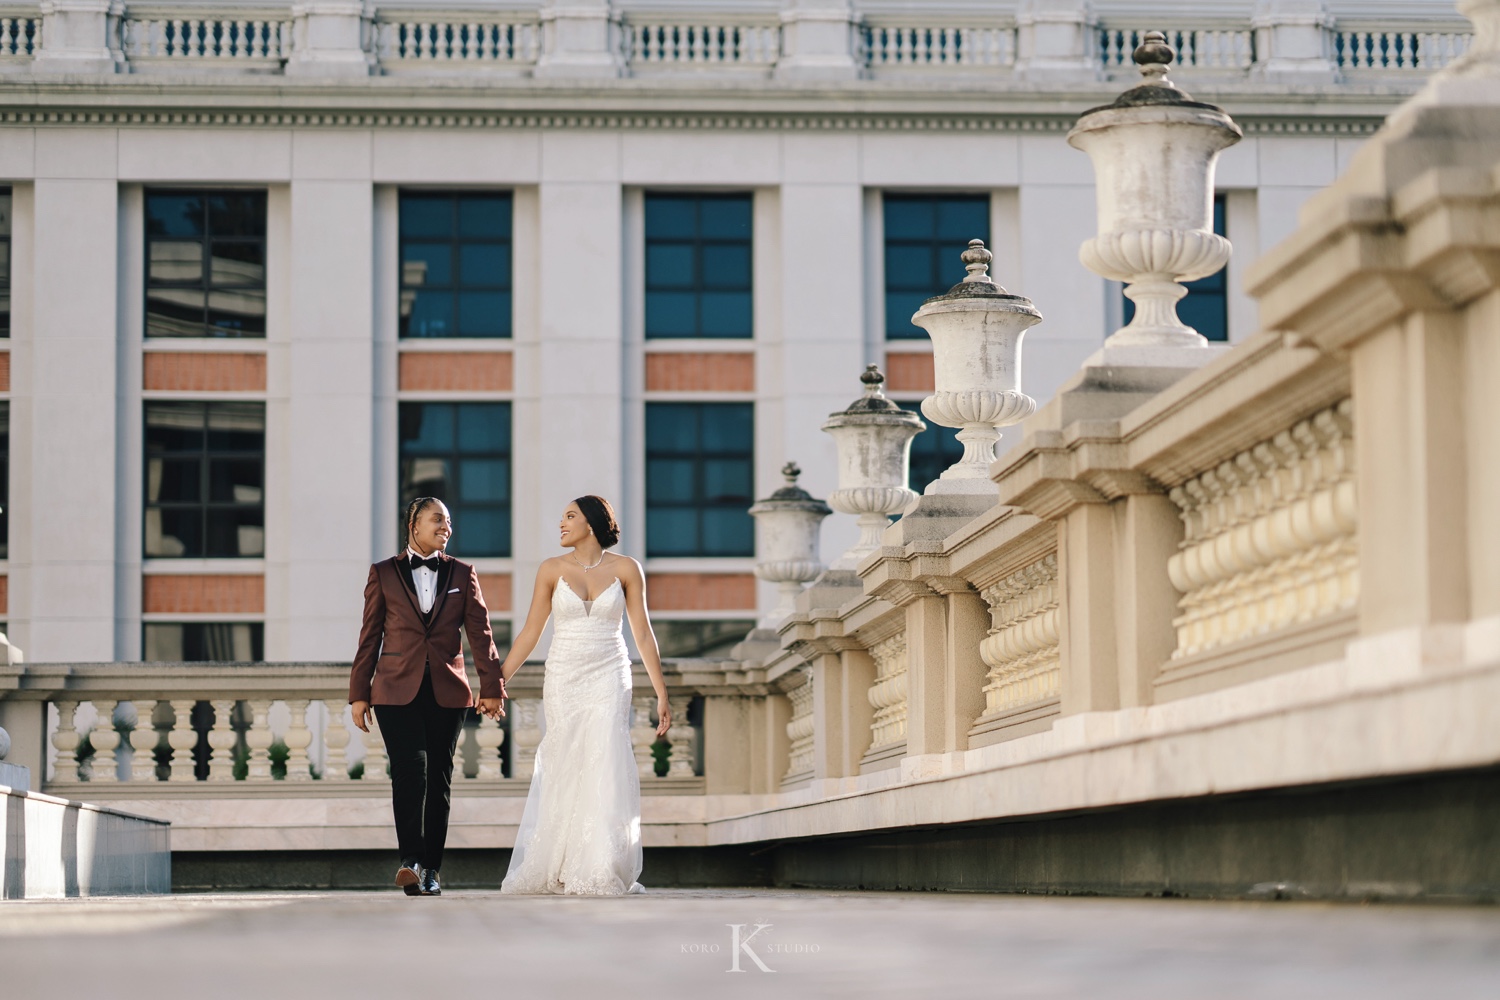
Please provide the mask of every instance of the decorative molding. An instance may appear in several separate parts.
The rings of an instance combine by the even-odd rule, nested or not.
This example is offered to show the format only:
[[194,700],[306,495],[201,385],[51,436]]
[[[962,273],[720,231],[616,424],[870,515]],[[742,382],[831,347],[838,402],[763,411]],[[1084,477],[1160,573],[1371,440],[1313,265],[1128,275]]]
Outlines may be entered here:
[[795,672],[803,677],[801,684],[787,692],[791,707],[791,717],[785,728],[789,744],[789,766],[782,783],[800,781],[809,776],[813,768],[815,743],[815,726],[813,714],[813,687],[810,672],[805,668]]
[[1053,552],[982,591],[992,617],[992,627],[980,646],[981,659],[990,667],[984,688],[986,708],[976,727],[983,727],[992,717],[1059,697],[1061,674],[1060,641],[1060,596],[1057,554]]
[[907,736],[907,676],[908,656],[906,632],[901,632],[871,647],[869,652],[876,669],[876,677],[868,691],[868,700],[874,711],[871,727],[872,735],[870,752],[892,744],[905,743]]

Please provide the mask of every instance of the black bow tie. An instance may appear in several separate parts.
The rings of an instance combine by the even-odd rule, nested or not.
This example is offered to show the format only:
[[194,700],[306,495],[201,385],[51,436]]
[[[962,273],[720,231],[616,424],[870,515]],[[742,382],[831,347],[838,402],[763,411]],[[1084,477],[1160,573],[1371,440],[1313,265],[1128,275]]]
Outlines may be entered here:
[[426,559],[420,559],[413,556],[410,559],[410,566],[413,571],[419,567],[424,567],[435,572],[438,570],[440,563],[438,556],[433,556]]

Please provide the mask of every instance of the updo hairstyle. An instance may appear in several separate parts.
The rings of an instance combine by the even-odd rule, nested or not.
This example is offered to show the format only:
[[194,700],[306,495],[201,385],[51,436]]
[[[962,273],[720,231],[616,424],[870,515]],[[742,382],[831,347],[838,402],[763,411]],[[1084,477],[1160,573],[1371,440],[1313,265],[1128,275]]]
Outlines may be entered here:
[[578,498],[573,501],[585,518],[603,549],[609,549],[618,543],[620,534],[614,511],[610,503],[604,498],[594,495],[587,495]]

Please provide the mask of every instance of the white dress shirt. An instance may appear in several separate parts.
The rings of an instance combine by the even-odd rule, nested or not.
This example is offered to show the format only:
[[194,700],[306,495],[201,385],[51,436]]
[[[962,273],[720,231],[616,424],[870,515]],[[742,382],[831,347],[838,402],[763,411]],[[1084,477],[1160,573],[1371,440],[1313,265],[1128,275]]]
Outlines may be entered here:
[[[412,574],[420,609],[424,615],[431,612],[435,600],[437,584],[437,571],[418,565],[413,567]],[[408,557],[412,560],[420,560],[427,557],[420,556],[408,546]]]

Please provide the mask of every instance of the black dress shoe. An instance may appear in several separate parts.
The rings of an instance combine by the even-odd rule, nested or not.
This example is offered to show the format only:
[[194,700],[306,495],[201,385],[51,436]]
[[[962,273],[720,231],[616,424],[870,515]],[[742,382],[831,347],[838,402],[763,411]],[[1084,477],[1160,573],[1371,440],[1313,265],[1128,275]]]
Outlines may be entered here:
[[426,896],[437,896],[442,894],[439,873],[436,869],[423,869],[421,875],[421,883],[420,894]]
[[423,891],[421,886],[423,875],[420,864],[413,861],[403,863],[396,875],[396,886],[401,887],[407,896],[417,896]]

